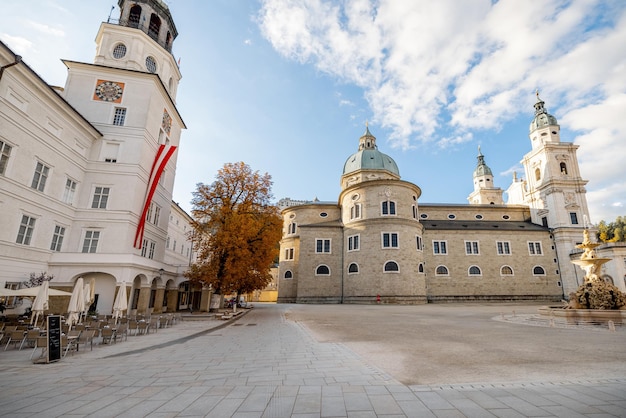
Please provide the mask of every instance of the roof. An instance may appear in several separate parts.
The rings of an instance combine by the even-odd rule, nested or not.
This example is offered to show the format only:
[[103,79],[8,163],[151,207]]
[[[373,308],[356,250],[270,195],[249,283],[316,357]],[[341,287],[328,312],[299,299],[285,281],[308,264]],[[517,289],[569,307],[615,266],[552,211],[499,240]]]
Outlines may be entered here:
[[517,231],[521,230],[534,231],[543,231],[548,232],[548,228],[530,222],[514,221],[477,221],[455,220],[423,220],[421,222],[425,230],[464,230],[487,231]]

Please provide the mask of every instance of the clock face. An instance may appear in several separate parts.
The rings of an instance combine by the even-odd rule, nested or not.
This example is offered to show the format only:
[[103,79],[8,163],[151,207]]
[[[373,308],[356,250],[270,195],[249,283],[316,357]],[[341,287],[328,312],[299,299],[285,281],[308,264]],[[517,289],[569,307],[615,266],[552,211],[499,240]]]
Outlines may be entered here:
[[98,99],[104,101],[120,103],[121,99],[123,92],[123,83],[118,83],[111,81],[107,81],[99,80],[95,90],[94,97]]

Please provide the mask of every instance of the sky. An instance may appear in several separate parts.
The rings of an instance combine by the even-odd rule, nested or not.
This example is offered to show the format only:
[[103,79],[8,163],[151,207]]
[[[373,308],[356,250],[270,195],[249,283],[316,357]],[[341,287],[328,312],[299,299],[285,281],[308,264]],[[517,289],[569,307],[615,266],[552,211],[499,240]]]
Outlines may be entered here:
[[[380,151],[395,159],[403,179],[421,187],[420,203],[466,204],[471,192],[479,147],[494,175],[494,185],[506,191],[515,172],[523,178],[522,157],[531,150],[528,127],[533,118],[537,89],[549,113],[556,117],[561,127],[561,141],[576,144],[582,178],[589,181],[586,187],[591,223],[626,215],[626,3],[622,0],[341,0],[166,0],[179,34],[171,51],[180,63],[182,78],[175,101],[188,129],[182,132],[173,200],[190,213],[192,194],[198,183],[211,184],[223,164],[243,161],[255,171],[272,175],[274,201],[283,198],[337,202],[343,165],[356,150],[367,123]],[[120,16],[116,0],[0,0],[0,38],[49,84],[64,86],[67,71],[60,59],[94,62],[95,36],[102,21]]]

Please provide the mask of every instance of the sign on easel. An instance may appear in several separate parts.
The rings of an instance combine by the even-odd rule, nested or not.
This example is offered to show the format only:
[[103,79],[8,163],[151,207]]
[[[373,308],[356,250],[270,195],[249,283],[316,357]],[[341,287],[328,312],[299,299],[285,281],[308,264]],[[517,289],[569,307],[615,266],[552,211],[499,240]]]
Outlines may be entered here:
[[61,315],[49,315],[47,318],[47,363],[52,362],[59,361],[61,358],[62,347],[61,346]]

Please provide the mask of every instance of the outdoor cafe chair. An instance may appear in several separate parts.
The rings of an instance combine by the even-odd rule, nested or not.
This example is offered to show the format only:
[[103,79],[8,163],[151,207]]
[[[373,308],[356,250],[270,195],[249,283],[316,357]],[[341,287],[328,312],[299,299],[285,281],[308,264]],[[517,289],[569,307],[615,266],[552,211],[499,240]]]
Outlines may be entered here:
[[26,335],[23,339],[20,345],[20,350],[23,348],[24,344],[28,344],[29,346],[35,344],[36,340],[40,335],[40,330],[38,329],[32,329],[28,331],[27,331]]
[[118,337],[122,342],[125,338],[127,341],[128,331],[128,324],[124,323],[118,325],[115,334],[116,341]]
[[138,322],[137,323],[137,327],[138,335],[140,335],[147,334],[149,331],[149,323],[143,320]]
[[127,325],[128,327],[128,334],[133,335],[137,335],[138,329],[138,322],[135,320],[129,320]]
[[113,329],[109,327],[103,327],[101,330],[102,343],[105,344],[110,344],[114,342],[115,342],[115,333]]
[[89,342],[91,350],[93,350],[93,341],[96,335],[97,330],[84,330],[86,331],[82,331],[78,339],[77,344],[77,348],[78,346],[88,344]]
[[61,348],[63,352],[63,357],[65,357],[69,351],[75,352],[74,351],[76,350],[77,346],[77,336],[76,338],[72,337],[68,338],[68,336],[63,334],[61,336]]
[[162,316],[159,318],[159,322],[160,328],[166,328],[169,324],[169,318],[166,316]]
[[155,318],[151,318],[149,325],[149,329],[150,328],[154,329],[155,334],[158,330],[159,326],[159,318],[157,317],[153,317]]
[[11,342],[13,344],[16,348],[19,343],[20,345],[20,349],[23,342],[26,337],[26,332],[22,330],[14,330],[16,331],[11,331],[8,335],[8,340],[4,350],[5,352]]
[[33,350],[31,353],[30,359],[32,359],[35,352],[38,348],[41,349],[40,358],[44,357],[45,354],[47,349],[48,340],[46,336],[38,336],[35,340],[35,342]]

